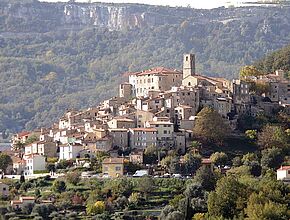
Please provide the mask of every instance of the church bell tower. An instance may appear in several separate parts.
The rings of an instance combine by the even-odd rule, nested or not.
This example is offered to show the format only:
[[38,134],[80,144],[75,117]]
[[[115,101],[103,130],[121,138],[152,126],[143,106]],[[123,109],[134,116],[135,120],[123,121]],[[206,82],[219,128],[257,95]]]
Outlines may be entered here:
[[186,54],[184,55],[183,66],[183,79],[189,76],[194,76],[195,74],[195,54]]

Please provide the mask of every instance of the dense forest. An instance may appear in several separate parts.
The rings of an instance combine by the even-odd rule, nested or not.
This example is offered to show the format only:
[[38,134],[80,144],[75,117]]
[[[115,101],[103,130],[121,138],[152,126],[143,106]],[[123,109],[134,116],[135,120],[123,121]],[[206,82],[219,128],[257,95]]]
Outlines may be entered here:
[[[2,1],[0,5],[0,124],[0,132],[14,132],[24,129],[32,129],[50,124],[58,118],[68,108],[80,109],[96,105],[101,101],[111,96],[116,95],[118,82],[126,80],[124,73],[130,71],[136,71],[156,66],[164,66],[178,69],[182,68],[182,54],[190,52],[197,53],[197,69],[199,73],[233,78],[237,76],[241,65],[249,64],[263,57],[270,52],[278,49],[288,44],[290,37],[290,8],[245,8],[202,10],[183,8],[158,7],[134,4],[118,5],[110,4],[110,7],[117,7],[120,19],[114,14],[116,20],[111,21],[113,16],[103,17],[102,23],[93,23],[77,13],[75,17],[63,15],[66,3],[42,3],[35,1]],[[74,4],[69,4],[70,12],[93,5],[95,10],[97,6],[93,4]],[[272,66],[264,65],[266,71],[271,71],[279,67],[279,63]],[[142,13],[142,20],[132,25],[132,15],[139,18]],[[108,24],[102,25],[106,19]],[[272,59],[270,54],[267,62]],[[118,7],[123,7],[120,13]]]
[[[268,73],[272,72],[278,69],[284,69],[282,70],[290,71],[290,45],[286,46],[281,49],[269,54],[260,60],[255,63],[256,67],[261,71]],[[290,76],[288,72],[288,76]]]

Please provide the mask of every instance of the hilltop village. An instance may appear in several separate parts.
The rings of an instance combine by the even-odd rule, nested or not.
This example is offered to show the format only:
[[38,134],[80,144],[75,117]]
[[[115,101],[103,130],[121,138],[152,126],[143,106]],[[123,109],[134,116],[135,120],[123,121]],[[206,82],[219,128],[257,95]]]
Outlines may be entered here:
[[[153,68],[139,72],[127,73],[128,81],[120,84],[118,96],[101,102],[98,106],[79,111],[69,110],[58,121],[49,127],[31,131],[23,131],[13,136],[11,142],[11,149],[0,153],[0,167],[1,171],[0,194],[3,204],[0,208],[0,215],[9,219],[63,219],[67,217],[71,219],[90,219],[94,216],[98,219],[153,219],[170,220],[209,219],[208,216],[223,217],[233,220],[235,216],[247,216],[252,219],[288,219],[290,170],[289,149],[290,80],[289,73],[281,70],[266,74],[259,71],[253,66],[246,66],[241,69],[240,78],[232,81],[226,79],[206,76],[196,73],[194,54],[184,54],[182,71],[160,67]],[[267,211],[268,203],[271,210]]]
[[[195,54],[185,54],[183,61],[183,70],[179,71],[162,67],[158,67],[134,73],[128,73],[128,81],[119,85],[119,95],[102,102],[99,106],[80,111],[67,111],[63,117],[49,128],[45,128],[31,132],[22,132],[13,136],[11,149],[15,152],[13,158],[13,173],[18,174],[32,175],[38,170],[45,170],[47,158],[56,158],[60,161],[84,158],[91,158],[98,152],[107,152],[110,158],[104,163],[121,164],[120,168],[109,172],[109,166],[103,167],[103,174],[112,177],[121,176],[125,174],[123,167],[124,157],[133,163],[143,164],[143,154],[145,149],[153,146],[161,149],[174,150],[181,155],[185,154],[193,139],[193,128],[199,111],[205,107],[210,107],[217,111],[234,133],[237,127],[238,119],[241,115],[248,115],[255,116],[259,114],[269,115],[284,107],[289,113],[290,97],[290,81],[285,78],[283,70],[278,70],[274,73],[256,77],[250,76],[251,80],[229,80],[222,78],[208,77],[195,72]],[[251,84],[253,82],[266,82],[269,86],[267,93],[257,94],[251,92]],[[35,139],[27,145],[27,140],[33,135]],[[25,149],[19,153],[20,148]],[[205,164],[209,161],[204,159]]]

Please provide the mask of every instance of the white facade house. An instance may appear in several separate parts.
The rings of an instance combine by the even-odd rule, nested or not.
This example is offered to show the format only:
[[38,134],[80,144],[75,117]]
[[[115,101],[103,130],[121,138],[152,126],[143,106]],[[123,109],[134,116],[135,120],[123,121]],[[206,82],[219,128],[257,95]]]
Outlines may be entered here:
[[59,148],[60,152],[59,153],[59,159],[62,160],[67,160],[74,159],[78,157],[81,150],[82,151],[84,149],[83,145],[76,143],[74,144],[68,144],[60,145]]
[[290,181],[290,166],[281,166],[277,171],[277,180],[282,180],[289,179]]
[[24,173],[26,175],[33,175],[35,171],[45,170],[46,169],[45,165],[46,167],[45,157],[42,155],[36,154],[32,154],[24,158],[26,165]]

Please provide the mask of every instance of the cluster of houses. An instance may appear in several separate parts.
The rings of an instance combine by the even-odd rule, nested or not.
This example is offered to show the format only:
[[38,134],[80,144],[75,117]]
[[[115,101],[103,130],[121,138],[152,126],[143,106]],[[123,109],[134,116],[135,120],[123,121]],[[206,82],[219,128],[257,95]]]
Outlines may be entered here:
[[[225,119],[232,129],[236,129],[237,117],[242,114],[250,114],[254,116],[260,113],[270,114],[282,106],[289,110],[290,102],[290,81],[284,77],[284,72],[280,70],[272,74],[265,75],[251,80],[267,82],[270,86],[269,93],[260,96],[256,96],[250,93],[250,83],[242,80],[229,80],[222,78],[210,77],[197,74],[195,70],[195,54],[184,54],[183,71],[174,70],[162,67],[158,67],[135,73],[128,73],[128,82],[120,84],[118,96],[104,101],[95,107],[80,111],[67,111],[60,120],[49,128],[45,128],[33,132],[40,139],[24,146],[24,152],[22,156],[13,158],[13,170],[17,173],[23,173],[27,175],[31,175],[40,170],[45,170],[46,158],[57,158],[61,160],[68,160],[78,158],[88,158],[100,151],[110,153],[111,157],[103,162],[107,164],[123,163],[123,159],[118,158],[118,152],[129,150],[131,152],[129,160],[134,163],[143,163],[143,151],[149,146],[155,146],[160,148],[173,149],[183,153],[192,141],[192,132],[198,112],[201,108],[208,106],[213,108]],[[24,144],[32,133],[22,132],[13,136],[12,147],[20,143]],[[114,175],[122,173],[123,169],[116,165]],[[104,166],[103,173],[108,174],[109,167]]]

